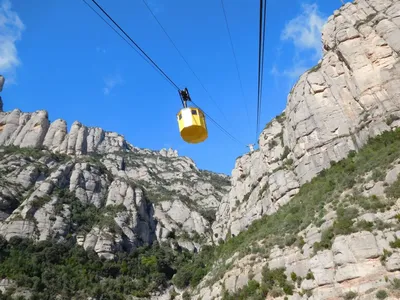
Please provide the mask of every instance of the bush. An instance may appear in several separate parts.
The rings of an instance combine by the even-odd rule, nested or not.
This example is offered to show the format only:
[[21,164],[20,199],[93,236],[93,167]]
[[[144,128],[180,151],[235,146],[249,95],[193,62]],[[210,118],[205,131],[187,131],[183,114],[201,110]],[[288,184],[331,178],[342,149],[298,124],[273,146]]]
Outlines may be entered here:
[[30,289],[37,299],[50,299],[56,294],[60,294],[67,300],[79,294],[94,297],[100,294],[106,299],[125,299],[124,295],[133,295],[145,297],[160,287],[166,287],[182,261],[190,259],[191,255],[188,251],[174,252],[168,247],[157,245],[142,247],[130,254],[122,253],[113,261],[104,261],[91,251],[86,251],[81,247],[75,245],[73,240],[67,240],[63,242],[43,241],[36,243],[26,239],[12,238],[8,243],[2,238],[0,252],[0,277],[16,280],[17,285]]
[[190,300],[190,295],[186,290],[182,295],[182,299],[185,300]]
[[379,299],[386,299],[388,296],[387,292],[384,290],[380,290],[376,293],[376,297]]
[[353,291],[351,291],[347,292],[344,296],[344,299],[347,300],[355,299],[357,297],[357,293]]

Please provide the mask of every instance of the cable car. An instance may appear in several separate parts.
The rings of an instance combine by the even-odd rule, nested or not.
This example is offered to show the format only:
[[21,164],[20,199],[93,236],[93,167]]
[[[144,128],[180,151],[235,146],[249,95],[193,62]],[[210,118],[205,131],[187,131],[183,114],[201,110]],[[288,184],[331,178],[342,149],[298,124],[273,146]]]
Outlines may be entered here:
[[187,87],[183,90],[180,90],[179,93],[182,101],[183,107],[177,114],[177,118],[180,134],[182,138],[185,142],[193,144],[197,144],[202,142],[206,140],[208,136],[208,132],[206,124],[205,116],[204,112],[200,109],[195,107],[188,107],[186,102],[191,100]]

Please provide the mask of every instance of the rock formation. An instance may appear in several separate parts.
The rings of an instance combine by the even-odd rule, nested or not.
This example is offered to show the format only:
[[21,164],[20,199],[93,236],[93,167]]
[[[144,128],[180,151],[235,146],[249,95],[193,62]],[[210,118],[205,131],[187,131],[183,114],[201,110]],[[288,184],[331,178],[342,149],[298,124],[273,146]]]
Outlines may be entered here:
[[[229,187],[229,177],[199,170],[190,158],[178,156],[177,150],[163,149],[159,152],[134,147],[125,140],[123,136],[97,128],[88,128],[78,122],[74,122],[68,134],[66,121],[57,120],[50,124],[46,110],[32,113],[23,113],[17,109],[10,112],[0,112],[0,146],[4,146],[0,153],[0,186],[1,220],[0,233],[8,239],[14,236],[29,237],[35,240],[44,240],[48,238],[64,238],[68,233],[76,235],[77,242],[86,249],[92,248],[100,255],[109,259],[113,258],[116,251],[131,250],[143,244],[151,244],[154,240],[166,241],[173,237],[178,244],[193,251],[198,250],[203,242],[210,239],[209,228],[220,200]],[[88,224],[76,224],[80,216],[79,210],[87,210],[91,213],[83,221]],[[190,239],[194,234],[198,239]]]
[[217,220],[213,225],[214,237],[225,239],[228,233],[235,235],[244,230],[255,220],[264,215],[274,213],[294,195],[298,192],[300,186],[311,179],[322,170],[330,166],[330,162],[342,159],[352,150],[357,150],[365,144],[368,138],[400,125],[400,2],[392,0],[357,0],[343,6],[330,17],[323,28],[322,37],[324,52],[323,57],[315,67],[303,74],[293,88],[288,98],[285,111],[269,123],[263,131],[259,139],[259,150],[238,158],[232,174],[232,189],[223,199],[217,213]]

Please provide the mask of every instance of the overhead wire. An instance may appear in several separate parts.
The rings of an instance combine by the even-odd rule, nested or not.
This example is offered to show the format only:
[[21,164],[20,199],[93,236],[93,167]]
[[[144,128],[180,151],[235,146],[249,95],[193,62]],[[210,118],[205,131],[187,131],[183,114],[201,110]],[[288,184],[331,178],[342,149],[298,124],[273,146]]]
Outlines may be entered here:
[[220,125],[209,115],[201,108],[192,100],[191,101],[195,106],[203,111],[203,112],[207,117],[209,119],[223,132],[227,135],[233,140],[242,145],[244,145],[244,143],[236,138],[226,130]]
[[[126,38],[114,28],[111,24],[107,22],[107,20],[102,17],[93,7],[89,5],[86,0],[83,0],[84,3],[95,13],[107,24],[110,28],[126,42],[132,49],[148,63],[151,67],[162,75],[159,70],[144,57]],[[175,87],[174,85],[171,86]]]
[[[114,20],[95,0],[91,0],[121,31],[125,36],[142,52],[140,53],[117,31],[95,10],[84,0],[82,1],[89,6],[104,22],[112,28],[114,32],[115,32],[126,42],[145,60],[150,64],[151,61],[153,67],[162,74],[173,87],[177,89],[178,92],[180,92],[180,88],[148,55],[142,49]],[[235,141],[242,145],[244,144],[237,139],[225,129],[202,109],[204,113],[220,130],[226,134]],[[200,107],[192,101],[195,106]]]
[[157,17],[152,10],[148,4],[146,0],[142,0],[142,1],[153,17],[165,34],[182,59],[193,74],[202,87],[204,91],[205,91],[207,95],[216,106],[222,115],[229,124],[231,124],[228,120],[226,116],[223,112],[223,111],[211,95],[209,91],[206,88],[198,76],[185,58],[182,53],[178,48],[175,43]]
[[125,32],[103,8],[94,0],[92,0],[92,1],[118,28],[141,52],[145,55],[147,59],[152,62],[155,67],[162,73],[169,82],[177,88],[177,90],[180,90],[177,84],[176,85],[169,76],[152,60],[142,49],[129,35]]
[[259,31],[259,52],[258,75],[258,91],[257,108],[256,141],[258,144],[258,137],[260,125],[261,108],[262,96],[263,71],[264,59],[265,34],[265,30],[266,6],[266,0],[260,0],[260,8]]
[[241,92],[242,96],[243,104],[244,104],[249,124],[250,126],[250,118],[248,108],[245,99],[245,95],[243,87],[242,79],[241,78],[239,69],[238,64],[237,57],[235,52],[231,33],[227,16],[224,3],[224,0],[221,0],[222,11],[223,11],[225,22],[227,29],[229,37],[231,48],[233,55],[235,63],[237,73],[240,85]]

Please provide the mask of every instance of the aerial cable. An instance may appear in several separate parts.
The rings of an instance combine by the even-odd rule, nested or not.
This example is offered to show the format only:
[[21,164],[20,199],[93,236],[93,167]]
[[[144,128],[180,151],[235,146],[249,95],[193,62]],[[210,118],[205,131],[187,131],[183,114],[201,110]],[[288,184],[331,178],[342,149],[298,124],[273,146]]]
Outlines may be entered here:
[[[151,67],[162,75],[159,70],[144,57],[142,53],[141,53],[120,33],[109,23],[91,6],[85,1],[87,0],[83,0],[84,3],[101,18],[110,28],[126,42],[132,49],[148,63]],[[174,85],[171,86],[175,87]],[[169,83],[171,84],[170,81]]]
[[179,92],[180,89],[170,78],[155,62],[151,59],[131,37],[115,22],[111,16],[109,16],[107,12],[94,0],[91,1],[110,19],[121,31],[146,57],[149,61],[153,63],[153,64],[165,77]]
[[259,125],[260,107],[260,89],[261,83],[260,85],[261,79],[261,75],[262,55],[262,34],[263,14],[263,0],[260,0],[259,17],[259,40],[258,44],[259,48],[258,59],[258,87],[257,102],[257,106],[256,127],[256,140],[258,140]]
[[258,88],[257,111],[257,116],[256,137],[256,141],[258,141],[258,137],[260,125],[261,108],[262,92],[263,74],[264,56],[265,34],[265,28],[266,20],[265,22],[266,12],[266,0],[260,0],[260,9],[259,32],[259,53],[258,76]]
[[236,138],[226,130],[220,125],[210,116],[201,108],[192,100],[191,101],[194,105],[195,106],[203,111],[203,112],[207,117],[209,119],[222,131],[227,135],[233,140],[240,144],[240,145],[244,145],[245,144]]
[[231,48],[234,58],[236,69],[240,85],[242,95],[242,99],[245,107],[248,120],[250,126],[250,120],[249,113],[245,99],[245,95],[243,87],[242,81],[239,70],[238,63],[236,55],[234,48],[231,34],[227,17],[223,0],[221,0],[221,3],[224,16],[225,22],[227,29],[229,37]]
[[146,0],[142,0],[142,1],[158,24],[165,34],[182,59],[186,64],[189,69],[193,74],[200,84],[208,96],[214,103],[220,112],[228,123],[231,124],[225,115],[222,110],[214,99],[204,85],[198,76],[185,58],[172,39],[154,13],[148,4]]
[[[139,53],[135,48],[133,48],[131,44],[119,33],[98,13],[84,0],[83,0],[103,21],[113,29],[113,31],[117,33],[126,42],[144,59],[149,63],[151,62],[153,67],[163,75],[173,87],[177,89],[180,94],[181,90],[170,77],[168,77],[164,71],[141,49],[133,40],[105,11],[95,0],[91,1],[96,4],[96,5],[124,34],[143,54]],[[203,113],[222,131],[234,140],[242,145],[244,144],[237,139],[226,130],[220,125],[203,110]],[[192,101],[195,106],[200,107]]]

